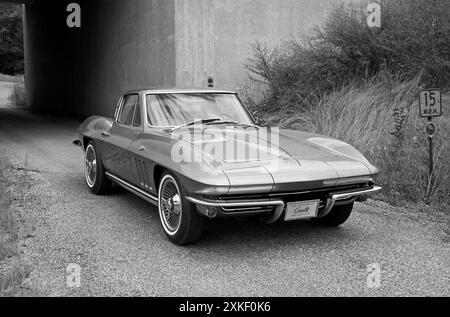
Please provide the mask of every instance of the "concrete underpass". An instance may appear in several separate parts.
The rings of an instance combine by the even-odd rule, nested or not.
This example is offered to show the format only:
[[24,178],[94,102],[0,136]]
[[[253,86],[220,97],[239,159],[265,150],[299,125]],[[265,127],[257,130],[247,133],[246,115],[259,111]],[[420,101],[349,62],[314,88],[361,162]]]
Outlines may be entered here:
[[23,3],[25,7],[24,21],[26,76],[26,84],[29,104],[35,111],[70,116],[87,116],[93,114],[110,115],[118,96],[128,90],[137,88],[159,86],[170,87],[174,86],[205,87],[209,76],[214,78],[216,86],[233,90],[249,80],[244,67],[252,53],[251,46],[255,41],[275,45],[304,33],[324,19],[328,9],[339,0],[288,0],[282,1],[256,0],[137,0],[133,1],[115,0],[81,0],[74,2],[80,5],[81,27],[68,27],[66,20],[71,12],[67,12],[68,5],[73,1],[25,0],[5,0]]

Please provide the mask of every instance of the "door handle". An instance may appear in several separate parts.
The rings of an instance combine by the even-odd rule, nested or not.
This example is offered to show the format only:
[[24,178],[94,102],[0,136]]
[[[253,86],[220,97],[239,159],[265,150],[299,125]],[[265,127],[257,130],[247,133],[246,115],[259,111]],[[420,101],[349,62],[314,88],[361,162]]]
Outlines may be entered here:
[[139,148],[139,152],[140,150],[141,152],[146,150],[147,149],[143,146],[140,146]]
[[112,135],[110,133],[106,132],[102,132],[101,135],[106,138],[108,138]]

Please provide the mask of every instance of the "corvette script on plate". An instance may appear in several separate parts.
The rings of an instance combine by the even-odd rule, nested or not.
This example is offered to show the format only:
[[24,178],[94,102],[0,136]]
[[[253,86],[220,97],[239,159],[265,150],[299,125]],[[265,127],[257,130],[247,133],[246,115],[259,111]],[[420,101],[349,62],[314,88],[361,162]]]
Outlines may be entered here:
[[305,219],[316,218],[318,213],[320,200],[315,200],[313,201],[306,201],[300,202],[288,203],[286,208],[285,221],[291,221]]

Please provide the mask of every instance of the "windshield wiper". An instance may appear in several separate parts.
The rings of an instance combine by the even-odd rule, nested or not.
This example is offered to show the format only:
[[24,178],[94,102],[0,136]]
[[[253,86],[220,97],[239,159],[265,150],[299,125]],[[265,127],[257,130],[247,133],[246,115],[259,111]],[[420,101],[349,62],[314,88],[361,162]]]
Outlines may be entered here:
[[198,124],[209,124],[215,122],[223,120],[219,118],[212,118],[210,119],[205,119],[195,120],[186,124],[175,127],[169,130],[171,132],[173,132],[179,129],[191,126]]
[[206,125],[217,124],[217,125],[221,124],[225,124],[236,125],[250,127],[259,128],[258,126],[244,123],[240,123],[233,121],[225,120],[223,120],[211,122],[206,123]]

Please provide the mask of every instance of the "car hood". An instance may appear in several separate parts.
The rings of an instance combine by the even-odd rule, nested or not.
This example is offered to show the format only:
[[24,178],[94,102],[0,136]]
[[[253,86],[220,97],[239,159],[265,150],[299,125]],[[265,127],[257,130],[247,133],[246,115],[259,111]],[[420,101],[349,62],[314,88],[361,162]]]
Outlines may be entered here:
[[320,186],[324,185],[325,180],[329,186],[335,185],[342,179],[377,174],[378,170],[368,162],[364,156],[345,142],[321,136],[299,131],[279,129],[272,129],[272,133],[267,133],[267,129],[248,128],[209,127],[196,134],[191,130],[176,133],[176,137],[188,142],[195,150],[209,160],[214,162],[214,166],[228,177],[231,187],[243,187],[252,184],[265,184],[262,190],[266,191],[268,186],[272,186],[272,190],[283,190],[282,185],[289,184],[299,189],[298,183],[320,182]]
[[[238,163],[262,161],[288,157],[299,159],[310,159],[330,157],[338,157],[339,154],[308,140],[313,135],[304,132],[274,129],[269,130],[250,128],[211,128],[202,129],[202,131],[197,133],[190,129],[176,134],[175,137],[182,139],[192,145],[196,150],[212,155],[217,162],[228,163]],[[223,148],[225,151],[211,151],[212,148]]]

